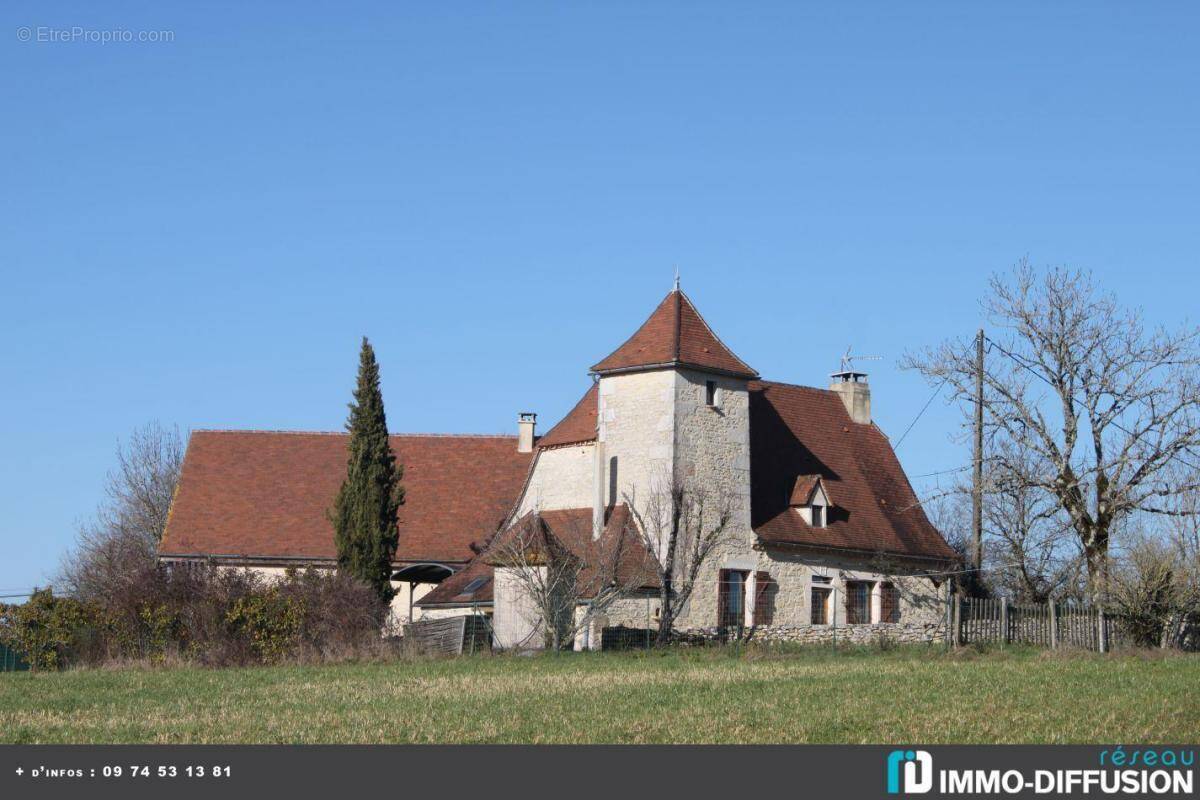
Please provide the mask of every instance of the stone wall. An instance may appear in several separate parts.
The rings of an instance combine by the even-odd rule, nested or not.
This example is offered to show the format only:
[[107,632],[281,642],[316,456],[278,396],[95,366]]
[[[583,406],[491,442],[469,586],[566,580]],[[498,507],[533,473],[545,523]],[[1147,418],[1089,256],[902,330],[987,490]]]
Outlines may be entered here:
[[627,496],[632,497],[639,510],[644,510],[651,495],[669,483],[674,460],[675,388],[675,373],[671,369],[601,377],[599,392],[599,436],[604,445],[605,471],[604,482],[606,504],[625,502]]
[[591,508],[593,504],[594,460],[595,446],[590,443],[543,450],[539,453],[525,493],[522,497],[518,512],[518,517],[530,511],[543,511],[567,508]]
[[[517,572],[523,567],[496,567],[494,571],[494,585],[493,646],[499,649],[518,649],[541,648],[544,644],[540,611]],[[530,567],[529,569],[545,569]]]
[[[873,645],[888,643],[902,644],[936,642],[945,642],[945,624],[936,622],[859,624],[846,626],[818,625],[764,626],[743,629],[741,641],[749,643],[771,644],[776,643],[815,644],[832,644]],[[710,627],[687,629],[679,632],[680,641],[685,644],[704,644],[718,642],[728,642],[735,632]]]
[[[746,381],[692,370],[677,370],[675,374],[675,474],[685,485],[700,487],[709,492],[730,497],[733,501],[732,527],[742,532],[748,531],[750,524],[750,501],[749,397]],[[716,384],[718,391],[717,405],[706,405],[706,384],[709,380]]]
[[772,625],[793,626],[810,624],[812,619],[812,587],[827,585],[814,583],[814,576],[828,577],[832,594],[829,602],[830,622],[842,626],[847,625],[844,601],[847,581],[891,582],[899,591],[900,624],[944,624],[946,609],[946,582],[935,583],[931,578],[921,577],[923,569],[891,564],[887,570],[869,557],[854,558],[816,553],[789,553],[776,550],[761,552],[758,569],[767,572],[771,579],[767,589],[767,605]]
[[[675,475],[683,485],[707,494],[704,499],[710,508],[728,502],[732,513],[724,534],[728,539],[704,566],[690,600],[677,616],[681,627],[703,627],[717,622],[719,576],[722,569],[752,570],[760,557],[752,550],[756,538],[750,526],[749,394],[745,380],[685,369],[675,371]],[[707,381],[715,382],[718,395],[713,407],[706,403]],[[747,613],[753,606],[753,581],[747,589]]]

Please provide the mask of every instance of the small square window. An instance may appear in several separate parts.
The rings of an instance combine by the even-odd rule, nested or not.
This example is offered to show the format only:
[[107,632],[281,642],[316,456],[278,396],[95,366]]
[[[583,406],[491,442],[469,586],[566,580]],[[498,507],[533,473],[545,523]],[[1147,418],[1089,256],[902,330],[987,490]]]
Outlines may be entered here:
[[705,398],[706,405],[713,407],[718,406],[720,398],[719,395],[719,390],[715,381],[706,381]]

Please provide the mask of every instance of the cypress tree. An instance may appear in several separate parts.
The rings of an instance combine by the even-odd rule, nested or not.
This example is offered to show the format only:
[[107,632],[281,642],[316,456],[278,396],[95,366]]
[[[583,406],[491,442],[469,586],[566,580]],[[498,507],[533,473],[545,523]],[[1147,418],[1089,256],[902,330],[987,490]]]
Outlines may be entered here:
[[363,337],[357,383],[346,426],[349,436],[347,474],[338,494],[330,517],[334,527],[339,569],[372,586],[385,603],[395,594],[390,585],[391,566],[398,541],[396,515],[398,508],[404,501],[403,470],[390,448],[378,367],[372,347]]

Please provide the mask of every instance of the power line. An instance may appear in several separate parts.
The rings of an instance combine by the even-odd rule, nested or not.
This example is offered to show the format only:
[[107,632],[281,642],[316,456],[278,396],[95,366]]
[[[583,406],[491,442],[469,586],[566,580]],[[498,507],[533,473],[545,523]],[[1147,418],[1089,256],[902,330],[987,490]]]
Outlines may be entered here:
[[920,478],[937,476],[965,471],[971,469],[973,465],[967,465],[957,468],[942,470],[909,476],[914,479]]
[[949,379],[948,377],[942,380],[935,389],[933,393],[929,398],[920,411],[906,429],[897,442],[893,450],[898,450],[901,445],[909,433],[920,419],[938,395]]

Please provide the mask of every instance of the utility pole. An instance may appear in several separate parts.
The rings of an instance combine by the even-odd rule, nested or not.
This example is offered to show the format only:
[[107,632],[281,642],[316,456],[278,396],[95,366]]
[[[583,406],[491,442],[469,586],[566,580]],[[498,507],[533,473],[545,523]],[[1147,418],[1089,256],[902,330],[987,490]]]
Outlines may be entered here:
[[974,443],[974,470],[972,500],[973,566],[977,579],[981,570],[983,550],[982,533],[983,457],[983,418],[984,332],[981,328],[977,333],[975,374],[976,382],[975,390]]

